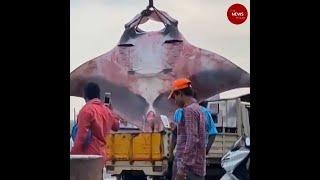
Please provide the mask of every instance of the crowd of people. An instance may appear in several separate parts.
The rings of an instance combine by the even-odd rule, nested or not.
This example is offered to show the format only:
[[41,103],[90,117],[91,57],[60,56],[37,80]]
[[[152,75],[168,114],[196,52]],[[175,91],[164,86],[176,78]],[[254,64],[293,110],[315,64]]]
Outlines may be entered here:
[[[173,133],[172,142],[170,146],[170,161],[173,162],[171,171],[173,180],[204,180],[206,173],[206,157],[214,141],[217,131],[211,114],[204,104],[200,105],[196,98],[195,93],[192,88],[191,81],[185,78],[180,78],[173,82],[171,91],[168,99],[173,100],[178,107],[174,115],[173,120],[170,124],[170,129]],[[84,89],[84,98],[86,103],[79,113],[77,120],[76,128],[72,132],[72,138],[74,142],[70,154],[101,155],[105,163],[107,160],[105,149],[107,143],[105,138],[110,131],[118,131],[120,122],[124,120],[112,111],[112,106],[106,104],[100,100],[100,89],[98,85],[91,82],[86,85]],[[176,150],[174,155],[174,148]]]

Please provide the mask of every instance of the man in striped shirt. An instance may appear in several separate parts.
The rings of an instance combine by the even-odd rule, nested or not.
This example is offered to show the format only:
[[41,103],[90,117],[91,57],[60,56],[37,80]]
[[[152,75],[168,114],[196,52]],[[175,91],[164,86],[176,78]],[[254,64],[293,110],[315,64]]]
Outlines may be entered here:
[[206,171],[206,147],[205,142],[206,136],[205,123],[205,119],[204,115],[201,111],[200,107],[196,100],[193,97],[193,93],[190,80],[183,78],[174,81],[172,86],[172,90],[168,98],[170,99],[174,99],[175,103],[181,108],[183,108],[183,119],[177,125],[177,133],[176,152],[173,166],[177,168],[177,173],[175,178],[178,180],[187,179],[198,180],[204,180],[205,175]]

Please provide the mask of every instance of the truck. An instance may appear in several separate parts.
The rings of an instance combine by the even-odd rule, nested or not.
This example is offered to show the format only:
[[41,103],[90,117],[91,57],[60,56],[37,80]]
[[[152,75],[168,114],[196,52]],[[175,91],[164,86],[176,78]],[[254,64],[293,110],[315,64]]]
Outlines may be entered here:
[[137,129],[121,129],[118,131],[112,133],[106,137],[107,144],[106,151],[107,157],[110,158],[105,165],[107,173],[117,177],[117,179],[145,179],[145,176],[152,177],[152,179],[165,179],[165,175],[167,174],[169,161],[169,146],[171,142],[171,132],[167,129],[161,132],[143,132]]
[[[169,159],[170,153],[169,149],[171,142],[172,133],[168,128],[161,132],[154,132],[150,133],[142,132],[141,130],[132,128],[128,129],[122,128],[118,132],[114,132],[107,137],[107,144],[106,152],[110,159],[105,165],[107,172],[118,178],[116,179],[139,179],[146,176],[152,179],[170,179],[172,178],[167,176],[169,171]],[[250,124],[249,120],[250,106],[249,98],[250,94],[242,96],[228,99],[208,100],[207,107],[215,118],[215,122],[218,132],[215,141],[206,157],[207,163],[207,177],[220,177],[224,172],[220,165],[221,159],[226,152],[228,152],[237,139],[242,136],[250,137]]]
[[220,177],[224,172],[220,165],[222,156],[228,152],[233,145],[241,136],[250,137],[250,121],[249,117],[250,113],[250,94],[246,94],[239,97],[209,101],[207,107],[212,113],[215,118],[216,122],[215,122],[218,132],[216,136],[215,140],[206,158],[207,166],[207,176],[216,177]]

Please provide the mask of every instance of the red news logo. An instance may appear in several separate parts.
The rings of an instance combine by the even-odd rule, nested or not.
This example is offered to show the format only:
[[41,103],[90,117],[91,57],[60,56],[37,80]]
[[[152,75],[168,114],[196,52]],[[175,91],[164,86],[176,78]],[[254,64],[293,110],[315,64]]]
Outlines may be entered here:
[[247,10],[243,5],[239,4],[232,4],[234,5],[230,6],[227,12],[227,16],[230,22],[237,25],[244,23],[247,18],[248,14]]
[[237,12],[235,11],[231,13],[233,15],[231,16],[239,17],[243,17],[244,16],[244,12]]

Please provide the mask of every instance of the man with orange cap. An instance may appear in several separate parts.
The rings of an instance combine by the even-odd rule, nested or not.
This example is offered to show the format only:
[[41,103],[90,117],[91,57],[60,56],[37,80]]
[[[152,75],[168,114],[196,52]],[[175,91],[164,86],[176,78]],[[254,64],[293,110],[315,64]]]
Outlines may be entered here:
[[205,123],[205,119],[204,115],[201,110],[199,105],[193,97],[193,92],[190,80],[185,78],[181,78],[174,81],[172,85],[172,89],[168,99],[174,99],[176,104],[179,108],[183,108],[183,117],[181,121],[177,124],[177,128],[176,151],[173,166],[173,179],[181,180],[181,179],[204,180],[205,175],[206,171],[206,147],[205,140],[206,136]]

